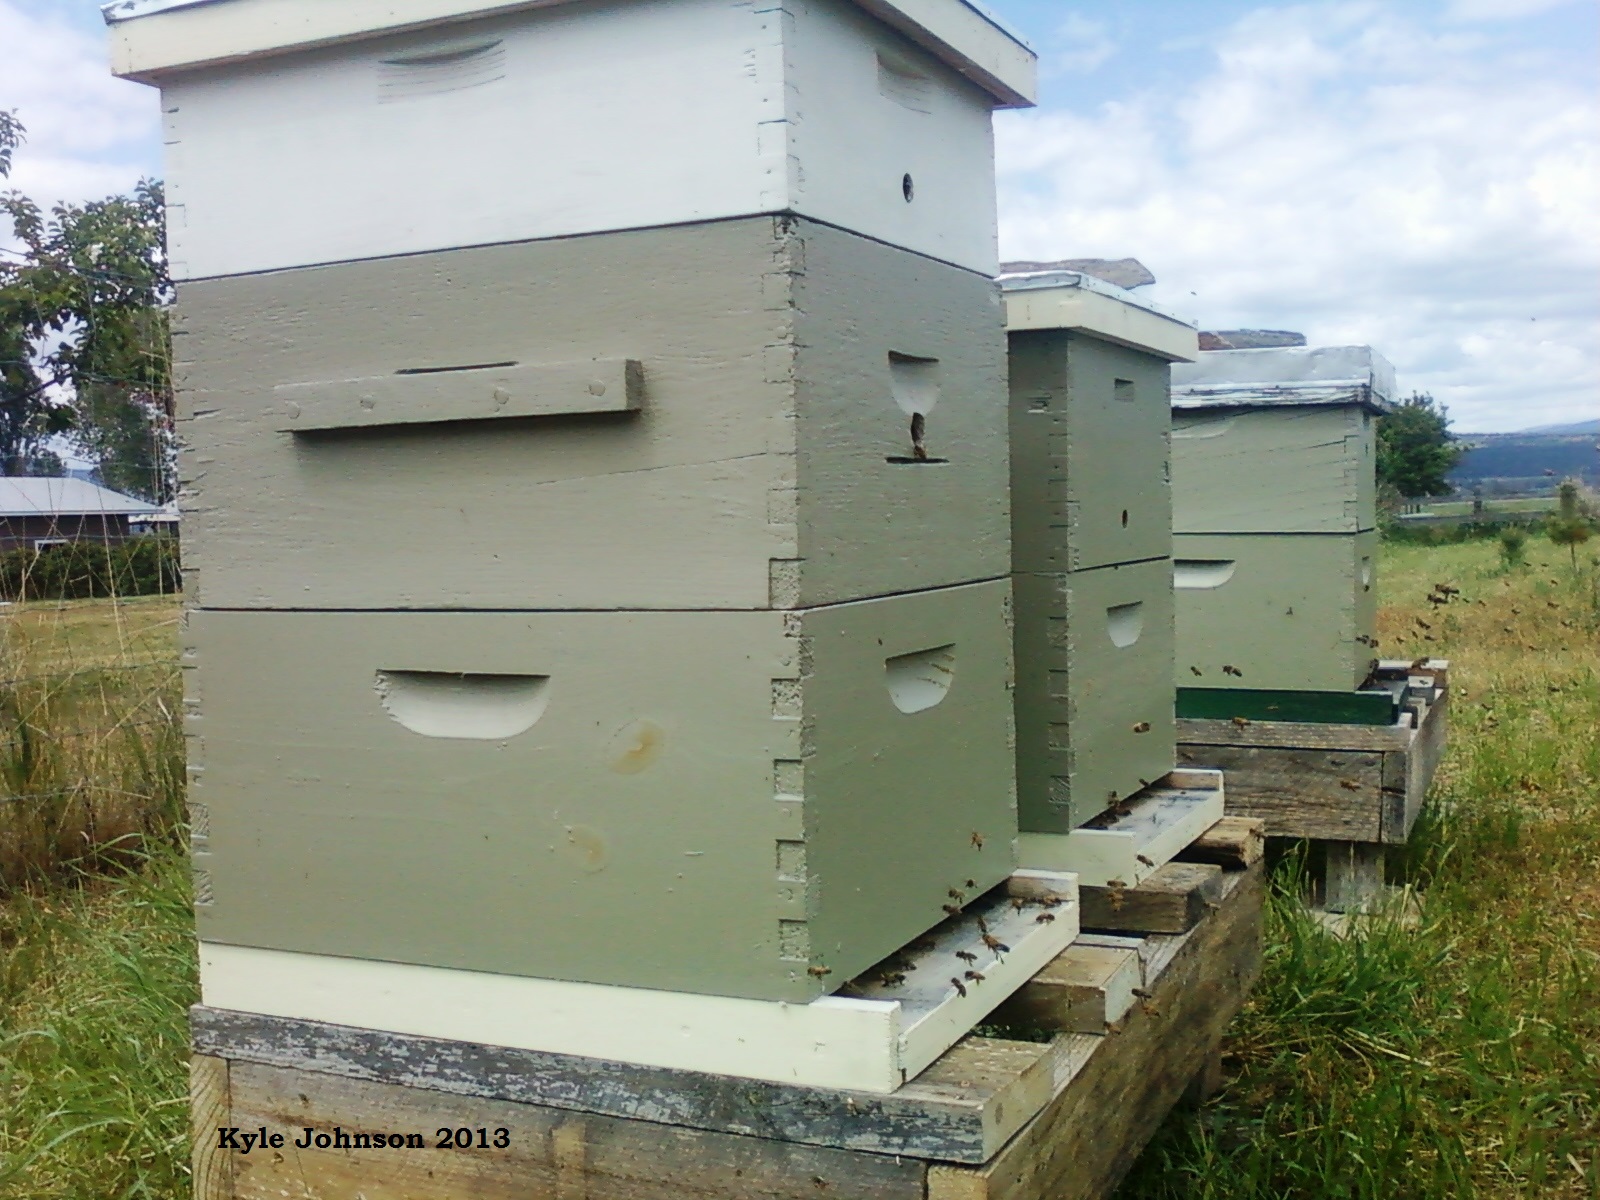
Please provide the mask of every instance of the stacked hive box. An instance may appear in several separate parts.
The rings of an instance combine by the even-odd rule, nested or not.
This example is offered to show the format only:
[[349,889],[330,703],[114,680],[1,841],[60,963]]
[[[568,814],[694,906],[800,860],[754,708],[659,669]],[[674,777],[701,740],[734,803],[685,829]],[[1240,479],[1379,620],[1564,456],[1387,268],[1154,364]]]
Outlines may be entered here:
[[1191,360],[1197,352],[1195,329],[1125,291],[1080,272],[1038,270],[1001,276],[1009,336],[1018,793],[1024,862],[1032,862],[1032,844],[1068,832],[1170,772],[1174,762],[1169,373],[1171,362]]
[[901,3],[561,3],[128,0],[110,9],[118,73],[160,85],[166,113],[190,595],[186,640],[203,982],[210,1003],[297,978],[303,996],[357,977],[317,971],[349,960],[771,1001],[812,1001],[943,920],[950,892],[989,889],[1014,869],[1003,332],[995,286],[991,109],[1028,102],[1033,55],[961,0]]
[[[1173,370],[1174,549],[1177,610],[1177,677],[1180,716],[1228,715],[1205,701],[1218,688],[1236,696],[1229,713],[1245,702],[1238,692],[1348,692],[1364,684],[1375,662],[1375,417],[1393,393],[1393,367],[1370,347],[1235,349],[1203,352],[1195,363]],[[1253,714],[1270,717],[1270,706]]]

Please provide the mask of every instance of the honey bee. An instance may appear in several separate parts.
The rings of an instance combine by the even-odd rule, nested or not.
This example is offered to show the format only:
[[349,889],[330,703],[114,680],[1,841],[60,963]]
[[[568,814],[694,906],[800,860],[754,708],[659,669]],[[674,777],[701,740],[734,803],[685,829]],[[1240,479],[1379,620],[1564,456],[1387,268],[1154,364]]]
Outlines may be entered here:
[[883,986],[891,988],[901,986],[905,981],[906,977],[903,972],[890,972],[880,976],[880,982]]
[[1251,722],[1248,718],[1237,715],[1231,718],[1231,723],[1237,728],[1243,729],[1249,726]]
[[985,843],[985,839],[983,834],[977,831],[972,831],[970,838],[971,845],[975,849],[982,850]]
[[1027,906],[1028,901],[1022,897],[1013,897],[1010,901],[1012,908],[1020,912]]
[[961,914],[961,908],[955,905],[949,904],[941,905],[942,910],[951,916],[956,916]]
[[1153,860],[1142,854],[1136,854],[1136,860],[1140,863],[1148,867],[1155,867]]
[[1142,721],[1137,723],[1132,727],[1133,732],[1141,734],[1149,731],[1152,725],[1147,721]]
[[990,931],[985,919],[981,916],[976,916],[975,920],[977,927],[982,934],[986,934]]
[[990,934],[984,933],[982,937],[983,944],[997,955],[1010,951],[1009,946]]
[[1424,621],[1419,617],[1415,618],[1415,623],[1424,630],[1432,630],[1433,626]]
[[1052,913],[1047,912],[1039,914],[1034,921],[1039,924],[1045,924],[1054,922],[1055,918]]
[[1224,674],[1239,678],[1243,678],[1243,672],[1237,668],[1226,663],[1222,668]]
[[968,970],[963,973],[964,978],[971,981],[980,983],[984,981],[985,977],[982,973],[975,970]]
[[971,952],[965,951],[959,951],[954,955],[959,959],[970,964],[977,962],[977,956]]
[[954,888],[947,890],[947,895],[958,903],[963,902],[965,898],[964,893]]
[[1142,1000],[1148,1000],[1153,999],[1152,994],[1146,990],[1141,988],[1131,988],[1130,991],[1133,996]]
[[807,968],[807,973],[812,976],[819,978],[824,977],[832,973],[831,968],[818,965],[814,965]]
[[967,989],[963,983],[959,978],[952,977],[950,981],[959,995],[964,998],[968,995]]
[[1358,782],[1342,778],[1339,782],[1340,787],[1346,790],[1354,792],[1361,790],[1361,786]]
[[1188,668],[1194,676],[1200,677],[1204,674],[1200,669],[1192,665]]
[[964,886],[969,890],[977,888],[977,882],[973,879],[966,879]]

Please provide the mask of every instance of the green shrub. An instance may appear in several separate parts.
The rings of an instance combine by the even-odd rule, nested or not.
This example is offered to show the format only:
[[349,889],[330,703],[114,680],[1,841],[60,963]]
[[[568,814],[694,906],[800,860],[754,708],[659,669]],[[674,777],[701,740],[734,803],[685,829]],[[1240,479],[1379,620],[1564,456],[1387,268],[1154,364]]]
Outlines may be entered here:
[[182,586],[178,539],[162,535],[148,535],[117,543],[78,541],[35,549],[21,548],[0,552],[0,598],[7,600],[62,600],[178,593]]
[[1499,533],[1499,549],[1504,567],[1508,569],[1524,565],[1526,558],[1527,532],[1517,526],[1509,526]]

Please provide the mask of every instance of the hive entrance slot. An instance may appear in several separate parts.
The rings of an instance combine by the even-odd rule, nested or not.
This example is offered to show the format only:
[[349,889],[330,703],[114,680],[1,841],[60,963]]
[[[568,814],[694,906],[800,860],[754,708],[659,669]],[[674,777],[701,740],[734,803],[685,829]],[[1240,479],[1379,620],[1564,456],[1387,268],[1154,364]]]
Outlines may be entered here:
[[954,643],[885,659],[886,686],[892,701],[900,712],[910,714],[934,707],[944,699],[953,683],[955,659]]
[[1108,635],[1113,645],[1119,648],[1126,648],[1135,644],[1142,634],[1143,620],[1143,602],[1134,602],[1108,607],[1106,611]]
[[1237,565],[1235,560],[1217,560],[1179,559],[1174,561],[1174,587],[1181,589],[1214,589],[1222,586],[1233,577]]
[[523,733],[539,720],[547,706],[549,675],[482,674],[401,670],[378,670],[374,687],[383,708],[398,724],[422,736],[451,739],[502,740]]

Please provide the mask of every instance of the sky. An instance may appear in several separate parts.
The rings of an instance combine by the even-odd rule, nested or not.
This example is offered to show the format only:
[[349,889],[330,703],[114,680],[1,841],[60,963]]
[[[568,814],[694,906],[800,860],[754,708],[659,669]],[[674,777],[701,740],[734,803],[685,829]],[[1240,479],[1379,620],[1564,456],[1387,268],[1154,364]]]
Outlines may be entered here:
[[[1345,0],[1287,5],[1208,0],[1122,0],[1092,5],[1050,0],[986,0],[1040,55],[1040,106],[998,115],[996,124],[1002,258],[1139,257],[1159,279],[1142,293],[1208,328],[1298,329],[1314,344],[1371,343],[1396,365],[1402,392],[1427,391],[1448,405],[1458,431],[1508,430],[1600,417],[1600,4],[1587,0]],[[0,0],[0,107],[16,109],[30,132],[9,182],[40,201],[95,199],[161,173],[156,94],[111,78],[105,70],[104,29],[94,0]]]

